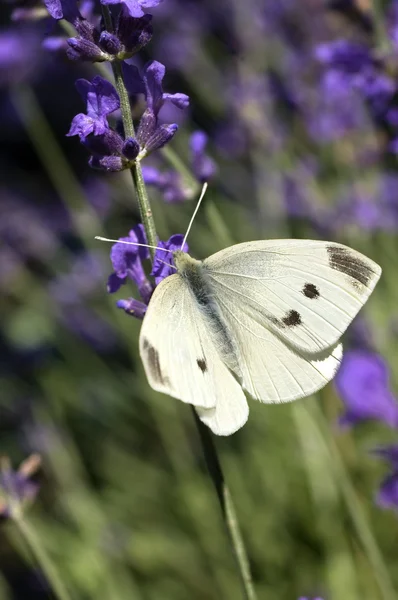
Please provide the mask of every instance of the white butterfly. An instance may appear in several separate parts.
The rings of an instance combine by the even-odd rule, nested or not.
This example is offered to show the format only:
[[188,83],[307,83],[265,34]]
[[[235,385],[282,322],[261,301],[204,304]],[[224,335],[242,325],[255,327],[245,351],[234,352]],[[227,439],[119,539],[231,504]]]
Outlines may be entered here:
[[302,240],[269,240],[244,243],[227,248],[199,262],[180,250],[173,254],[177,272],[163,280],[156,288],[148,306],[140,334],[140,352],[149,383],[154,389],[194,405],[200,418],[217,435],[230,435],[247,421],[249,409],[243,390],[247,391],[252,397],[266,403],[288,402],[311,394],[326,385],[335,375],[342,357],[342,346],[339,339],[372,292],[381,274],[381,268],[374,262],[351,248],[332,242]]

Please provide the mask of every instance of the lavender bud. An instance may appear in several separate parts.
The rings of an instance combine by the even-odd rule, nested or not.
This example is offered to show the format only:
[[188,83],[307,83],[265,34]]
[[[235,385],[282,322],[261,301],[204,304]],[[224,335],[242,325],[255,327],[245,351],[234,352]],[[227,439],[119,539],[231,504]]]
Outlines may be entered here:
[[99,40],[99,44],[104,51],[112,55],[116,55],[122,51],[123,47],[119,39],[113,34],[107,31],[103,31],[100,36]]
[[135,138],[130,137],[125,140],[122,151],[124,156],[128,159],[130,160],[134,160],[137,156],[140,150],[140,146]]
[[125,168],[123,162],[122,158],[118,156],[106,156],[100,157],[92,156],[89,160],[89,164],[92,168],[103,171],[108,172],[117,172],[122,170]]
[[147,154],[161,148],[172,139],[176,132],[178,128],[178,124],[171,124],[169,125],[162,125],[156,129],[152,136],[148,139],[145,145],[145,149]]
[[66,41],[69,46],[66,52],[69,59],[74,60],[79,60],[93,62],[102,62],[108,60],[109,57],[105,54],[102,51],[97,45],[90,41],[83,38],[71,38]]
[[128,300],[120,300],[116,302],[117,307],[123,309],[127,314],[135,317],[141,320],[144,318],[147,308],[145,304],[133,298],[129,298]]
[[119,154],[122,152],[123,144],[123,140],[119,134],[113,129],[108,129],[103,135],[90,135],[85,139],[84,144],[89,151],[99,156]]
[[137,139],[141,147],[144,147],[146,144],[148,139],[151,137],[154,132],[156,127],[157,121],[156,117],[152,109],[148,108],[144,113],[141,118],[137,133]]

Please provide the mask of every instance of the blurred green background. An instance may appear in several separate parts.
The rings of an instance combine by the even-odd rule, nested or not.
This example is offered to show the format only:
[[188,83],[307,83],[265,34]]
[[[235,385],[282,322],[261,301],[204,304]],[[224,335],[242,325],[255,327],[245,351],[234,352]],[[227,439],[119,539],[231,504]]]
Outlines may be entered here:
[[[0,454],[10,456],[15,467],[33,451],[43,455],[39,495],[26,515],[74,600],[133,600],[241,599],[239,579],[189,407],[149,389],[137,351],[140,323],[115,307],[115,299],[135,294],[129,284],[114,297],[106,293],[107,276],[112,272],[108,245],[95,241],[93,235],[124,236],[139,220],[129,172],[106,176],[88,171],[86,154],[76,139],[64,137],[73,116],[83,109],[72,83],[78,77],[94,77],[96,67],[68,63],[62,54],[53,54],[22,77],[8,77],[2,92],[2,142],[1,233],[6,243],[0,253],[2,339]],[[183,4],[166,0],[154,17],[155,35],[147,54],[168,66],[167,92],[184,91],[191,96],[191,109],[180,118],[180,132],[155,164],[166,170],[177,157],[189,171],[188,149],[190,133],[200,128],[209,134],[209,152],[218,168],[189,237],[190,253],[201,259],[232,243],[255,239],[284,237],[327,238],[350,245],[380,263],[384,275],[362,313],[375,350],[387,359],[396,385],[397,337],[397,236],[394,224],[368,226],[352,210],[357,198],[377,208],[384,181],[389,177],[395,203],[395,168],[380,150],[380,134],[364,109],[361,122],[332,140],[309,135],[304,113],[293,114],[264,86],[263,74],[275,73],[289,83],[299,68],[290,55],[297,56],[278,29],[261,30],[256,11],[261,3],[225,0],[216,7],[207,2]],[[396,441],[396,431],[374,421],[342,432],[336,422],[344,407],[331,383],[317,395],[290,405],[270,406],[251,401],[249,422],[236,435],[215,440],[236,505],[259,599],[286,600],[318,595],[330,600],[394,600],[398,589],[397,515],[376,506],[373,500],[387,467],[368,453],[373,447]],[[52,597],[12,523],[5,520],[0,531],[0,600]],[[283,6],[305,47],[351,32],[352,23],[326,11],[323,5],[305,0],[302,6]],[[185,231],[194,208],[199,186],[190,175],[186,202],[166,205],[159,190],[149,190],[160,239]],[[299,86],[310,112],[336,109],[311,104],[320,79],[319,69],[297,41],[304,61]],[[9,24],[9,7],[2,9],[3,33],[21,26]],[[178,60],[172,57],[172,45],[179,44]],[[41,34],[42,22],[28,26]]]

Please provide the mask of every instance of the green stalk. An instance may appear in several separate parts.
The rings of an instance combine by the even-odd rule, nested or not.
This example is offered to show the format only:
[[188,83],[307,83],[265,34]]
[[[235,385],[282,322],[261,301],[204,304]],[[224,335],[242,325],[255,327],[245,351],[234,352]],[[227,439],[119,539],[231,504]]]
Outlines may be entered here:
[[194,417],[198,430],[201,441],[207,467],[215,488],[228,534],[237,564],[246,600],[256,600],[257,598],[254,588],[247,553],[239,525],[235,507],[232,496],[226,483],[218,456],[212,437],[208,428],[200,421],[193,406],[192,408]]
[[[158,242],[154,220],[143,176],[140,162],[136,161],[131,170],[133,180],[137,196],[141,220],[144,226],[149,246],[156,247]],[[128,137],[135,137],[135,132],[128,93],[124,83],[121,62],[115,59],[111,64],[115,80],[115,84],[120,98],[120,106],[125,136]],[[102,10],[105,26],[109,32],[113,33],[113,25],[110,11],[107,6],[102,5]],[[149,250],[153,261],[155,251],[153,247]]]
[[30,549],[50,585],[53,592],[58,600],[72,600],[71,596],[67,590],[55,567],[47,553],[35,531],[25,519],[22,515],[14,517],[13,521]]
[[[246,600],[256,600],[249,564],[245,547],[238,523],[236,513],[231,494],[226,484],[216,449],[209,431],[198,418],[195,410],[193,410],[208,470],[216,490],[223,517],[234,553],[245,594]],[[154,219],[142,174],[141,166],[138,161],[131,170],[138,200],[140,213],[149,244],[157,246],[157,237]],[[119,94],[121,111],[125,135],[133,137],[135,134],[128,94],[124,83],[121,65],[120,61],[112,61],[112,67],[116,87]],[[111,15],[108,7],[103,5],[102,8],[105,26],[108,31],[113,32],[113,25]],[[151,249],[152,259],[155,251]]]

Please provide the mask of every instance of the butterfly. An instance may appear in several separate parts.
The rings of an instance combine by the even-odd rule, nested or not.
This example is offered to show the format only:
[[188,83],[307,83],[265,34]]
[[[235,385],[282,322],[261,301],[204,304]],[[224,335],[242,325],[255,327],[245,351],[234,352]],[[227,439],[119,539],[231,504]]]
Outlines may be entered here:
[[152,295],[140,332],[140,353],[149,383],[153,389],[194,405],[200,419],[217,435],[229,435],[241,428],[248,418],[249,410],[244,391],[263,403],[283,403],[310,395],[326,385],[335,375],[342,359],[342,346],[340,338],[373,290],[381,274],[381,268],[373,261],[351,248],[332,242],[288,239],[247,242],[231,246],[201,261],[180,250],[173,253],[176,271],[161,282]]

